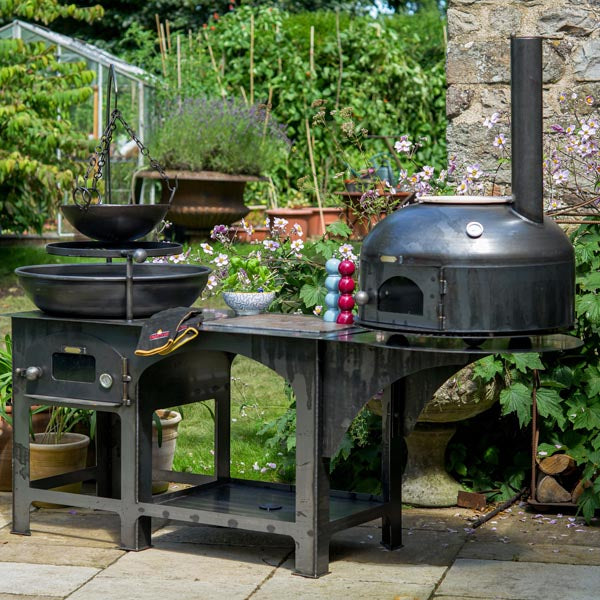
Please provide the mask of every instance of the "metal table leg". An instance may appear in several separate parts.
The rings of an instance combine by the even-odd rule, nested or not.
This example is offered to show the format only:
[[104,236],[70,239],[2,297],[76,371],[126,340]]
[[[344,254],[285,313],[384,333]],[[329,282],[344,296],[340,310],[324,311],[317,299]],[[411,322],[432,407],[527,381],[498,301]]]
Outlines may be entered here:
[[386,504],[386,509],[382,522],[382,543],[386,548],[393,550],[402,547],[402,516],[401,512],[402,464],[403,443],[402,438],[402,415],[401,404],[403,400],[404,379],[393,384],[386,389],[382,398],[383,419],[382,426],[382,477],[383,499]]
[[298,370],[298,375],[292,383],[296,397],[296,498],[295,569],[298,574],[309,577],[318,577],[328,572],[329,553],[329,459],[323,456],[322,445],[322,383],[316,343],[314,351],[304,362]]

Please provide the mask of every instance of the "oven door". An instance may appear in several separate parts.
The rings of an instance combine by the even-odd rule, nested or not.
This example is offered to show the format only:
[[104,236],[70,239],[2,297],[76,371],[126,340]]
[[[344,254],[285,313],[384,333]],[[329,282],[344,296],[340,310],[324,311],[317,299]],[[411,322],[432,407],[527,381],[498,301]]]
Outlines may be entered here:
[[40,403],[62,400],[85,401],[93,404],[100,403],[122,404],[123,398],[123,374],[126,363],[121,355],[111,346],[97,337],[75,332],[62,334],[53,334],[36,339],[35,344],[31,344],[24,353],[22,364],[14,364],[19,368],[22,376],[29,367],[29,376],[25,375],[25,396]]
[[[377,265],[379,269],[375,277],[366,277],[366,290],[369,295],[369,302],[359,309],[360,323],[395,329],[417,329],[423,331],[443,331],[445,326],[444,309],[444,298],[446,291],[446,286],[442,267],[435,266],[393,265]],[[380,287],[374,287],[378,282]]]

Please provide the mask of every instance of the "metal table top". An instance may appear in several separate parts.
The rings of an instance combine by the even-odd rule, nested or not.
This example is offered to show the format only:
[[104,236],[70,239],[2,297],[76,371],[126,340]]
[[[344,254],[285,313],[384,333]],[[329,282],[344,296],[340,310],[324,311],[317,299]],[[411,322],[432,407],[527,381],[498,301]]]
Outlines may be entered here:
[[[562,352],[576,349],[582,345],[582,341],[574,336],[565,334],[557,334],[538,336],[524,336],[480,338],[476,346],[472,340],[455,337],[412,334],[380,330],[372,330],[354,325],[341,325],[326,322],[319,318],[311,315],[303,315],[268,313],[252,316],[232,316],[231,312],[226,310],[204,309],[205,319],[201,331],[245,335],[260,335],[270,337],[279,337],[309,339],[366,345],[376,347],[422,352],[474,354],[486,355],[499,353],[552,352]],[[12,319],[36,319],[69,322],[83,322],[139,328],[144,324],[145,319],[136,319],[132,321],[105,319],[74,319],[50,316],[38,310],[11,314]]]

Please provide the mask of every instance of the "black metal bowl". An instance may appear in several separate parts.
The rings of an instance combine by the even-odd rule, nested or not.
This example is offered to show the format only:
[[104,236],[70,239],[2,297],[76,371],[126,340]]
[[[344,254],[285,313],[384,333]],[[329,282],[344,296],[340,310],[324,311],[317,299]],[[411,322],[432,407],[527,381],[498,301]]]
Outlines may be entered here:
[[70,224],[81,233],[95,240],[107,242],[120,242],[136,240],[150,233],[165,216],[169,208],[169,204],[156,204],[152,205],[130,204],[123,205],[111,204],[103,204],[91,205],[85,209],[73,204],[68,204],[60,207],[63,214]]
[[[96,318],[126,318],[126,263],[92,263],[87,264],[70,264],[36,265],[17,268],[15,272],[26,294],[39,309],[51,315]],[[199,296],[206,284],[211,269],[206,266],[161,264],[133,264],[133,318],[142,318],[171,307],[190,306]]]

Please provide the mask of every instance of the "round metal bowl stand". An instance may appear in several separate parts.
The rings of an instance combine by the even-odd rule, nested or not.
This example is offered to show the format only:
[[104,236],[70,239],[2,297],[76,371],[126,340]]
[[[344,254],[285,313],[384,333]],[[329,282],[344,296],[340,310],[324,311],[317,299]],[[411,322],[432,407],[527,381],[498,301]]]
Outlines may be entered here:
[[50,254],[66,256],[89,257],[99,257],[106,258],[107,263],[111,263],[113,258],[126,258],[126,275],[125,279],[126,291],[126,320],[130,323],[133,319],[133,262],[142,263],[150,256],[156,257],[180,254],[182,250],[181,244],[170,242],[140,242],[106,243],[94,241],[96,242],[72,242],[48,244],[45,250]]

